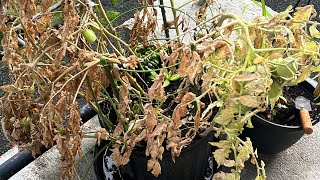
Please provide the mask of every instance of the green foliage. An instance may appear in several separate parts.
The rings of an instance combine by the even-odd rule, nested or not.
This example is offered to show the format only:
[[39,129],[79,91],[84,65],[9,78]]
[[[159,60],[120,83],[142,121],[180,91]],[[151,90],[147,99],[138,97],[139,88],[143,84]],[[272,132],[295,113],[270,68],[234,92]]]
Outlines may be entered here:
[[120,13],[116,11],[110,10],[111,11],[107,11],[106,14],[109,20],[111,21],[119,16]]
[[114,5],[119,5],[119,1],[117,0],[110,0],[110,2]]

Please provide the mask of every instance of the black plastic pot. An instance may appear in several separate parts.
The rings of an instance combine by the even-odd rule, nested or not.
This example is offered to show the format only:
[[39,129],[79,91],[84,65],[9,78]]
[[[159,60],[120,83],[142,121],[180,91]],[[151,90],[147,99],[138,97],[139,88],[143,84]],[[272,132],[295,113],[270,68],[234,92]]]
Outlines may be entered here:
[[[161,168],[161,174],[157,177],[151,174],[151,172],[147,171],[147,162],[150,157],[146,157],[144,152],[140,151],[134,150],[130,158],[130,162],[125,167],[120,167],[121,177],[126,180],[190,180],[199,180],[204,179],[207,172],[215,168],[209,169],[209,163],[208,159],[212,153],[211,149],[212,147],[207,143],[213,140],[214,136],[213,130],[204,137],[182,150],[182,151],[179,157],[175,158],[175,162],[173,162],[171,154],[167,151],[163,154],[163,158],[160,162]],[[106,173],[110,174],[112,172],[106,172],[104,165],[104,159],[108,155],[102,152],[97,158],[95,162],[95,170],[97,179],[102,180],[106,179]],[[98,153],[108,142],[104,142],[103,144],[95,148],[95,155],[98,155]],[[120,178],[120,175],[114,175],[113,178],[114,179]],[[213,171],[208,173],[213,174]],[[217,167],[214,164],[213,167]]]
[[[301,126],[288,126],[276,124],[258,116],[254,116],[252,119],[252,123],[255,128],[246,128],[243,132],[241,138],[250,137],[254,147],[258,149],[258,152],[269,154],[275,154],[280,152],[288,148],[298,141],[304,134],[303,130]],[[308,81],[304,81],[297,86],[305,92],[305,96],[310,99],[314,99],[313,92],[315,88]],[[311,122],[314,125],[319,122],[319,119],[315,119]],[[320,113],[320,108],[317,109],[318,113]]]
[[[171,154],[168,150],[164,152],[162,161],[160,161],[161,169],[161,174],[157,177],[151,174],[151,172],[147,171],[147,162],[150,157],[146,157],[144,151],[133,150],[130,158],[130,162],[125,166],[120,168],[120,173],[123,179],[128,180],[195,180],[199,180],[204,179],[205,175],[208,171],[209,164],[208,160],[212,152],[213,147],[209,143],[215,139],[213,131],[209,131],[203,138],[197,140],[192,144],[182,150],[179,157],[175,158],[175,162],[173,162]],[[107,179],[105,173],[111,173],[103,169],[103,159],[107,157],[105,153],[100,153],[100,155],[96,158],[95,163],[95,170],[97,178],[102,180]],[[107,144],[106,140],[103,144],[95,148],[95,155],[98,155],[99,151]],[[101,118],[99,116],[99,121],[102,127],[106,127],[105,126]],[[216,163],[211,167],[216,173]],[[210,172],[211,176],[214,172]]]

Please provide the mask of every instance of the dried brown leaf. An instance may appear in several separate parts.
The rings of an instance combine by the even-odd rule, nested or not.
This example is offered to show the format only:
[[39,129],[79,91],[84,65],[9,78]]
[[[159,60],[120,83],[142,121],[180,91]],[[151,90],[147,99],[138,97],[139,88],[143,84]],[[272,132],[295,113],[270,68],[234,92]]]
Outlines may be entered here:
[[153,108],[151,104],[149,103],[144,106],[145,117],[144,115],[144,121],[146,122],[147,134],[151,134],[154,128],[157,124],[157,120],[154,109]]
[[[127,68],[129,67],[131,69],[135,70],[136,67],[139,67],[137,65],[139,61],[139,59],[134,55],[130,55],[127,59],[123,65],[126,69]],[[121,60],[124,60],[124,57],[121,56]]]
[[188,111],[187,106],[188,103],[195,99],[196,95],[191,92],[187,92],[182,98],[181,103],[176,106],[173,112],[172,117],[174,123],[174,127],[177,128],[180,124],[181,118],[185,116],[186,115]]
[[165,92],[164,90],[163,83],[165,79],[165,76],[162,70],[160,73],[155,79],[152,86],[148,89],[148,94],[149,98],[159,101],[164,101],[166,97],[165,96]]

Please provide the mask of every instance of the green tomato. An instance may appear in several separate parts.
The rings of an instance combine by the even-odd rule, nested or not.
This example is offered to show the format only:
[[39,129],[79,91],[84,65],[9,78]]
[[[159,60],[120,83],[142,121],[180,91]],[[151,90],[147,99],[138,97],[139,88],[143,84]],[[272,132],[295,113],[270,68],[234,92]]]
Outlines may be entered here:
[[277,74],[282,78],[286,79],[290,79],[294,77],[294,76],[297,72],[298,68],[298,64],[294,61],[289,61],[284,59],[280,61],[279,60],[279,64],[277,64],[276,69]]
[[93,31],[90,29],[86,29],[82,32],[84,39],[85,37],[85,40],[91,43],[95,42],[97,38],[94,32],[95,31]]

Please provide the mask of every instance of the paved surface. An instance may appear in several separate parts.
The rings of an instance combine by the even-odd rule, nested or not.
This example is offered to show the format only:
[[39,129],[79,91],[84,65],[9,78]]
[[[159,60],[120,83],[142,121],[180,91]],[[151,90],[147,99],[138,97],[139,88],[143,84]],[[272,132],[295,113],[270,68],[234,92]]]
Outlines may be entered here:
[[[275,180],[316,180],[320,179],[320,158],[319,154],[320,142],[320,126],[319,124],[314,127],[315,133],[309,136],[305,136],[294,145],[288,149],[276,155],[260,155],[260,158],[265,161],[268,179]],[[48,179],[52,180],[59,179],[59,170],[60,164],[58,151],[55,147],[51,149],[11,178],[13,180],[29,179],[32,180],[41,180]],[[224,11],[236,13],[240,15],[242,14],[242,10],[248,3],[252,4],[250,0],[218,0],[219,3],[224,3],[222,6]],[[93,170],[90,165],[93,160],[93,156],[90,153],[79,165],[76,179],[84,178],[84,175],[89,167],[89,175],[86,179],[95,179]],[[248,164],[242,174],[242,179],[246,180],[255,179],[255,169],[252,165]],[[254,15],[261,14],[261,12],[255,5],[250,5],[245,12],[244,17],[248,19],[253,19]],[[94,145],[95,141],[92,139],[87,139],[83,141],[84,143],[84,151],[86,151]],[[98,126],[96,117],[89,121],[94,127]],[[182,0],[176,3],[181,3],[186,2]],[[189,6],[188,13],[192,14],[194,12],[189,12],[190,8]],[[285,0],[284,0],[284,2],[290,2]]]

